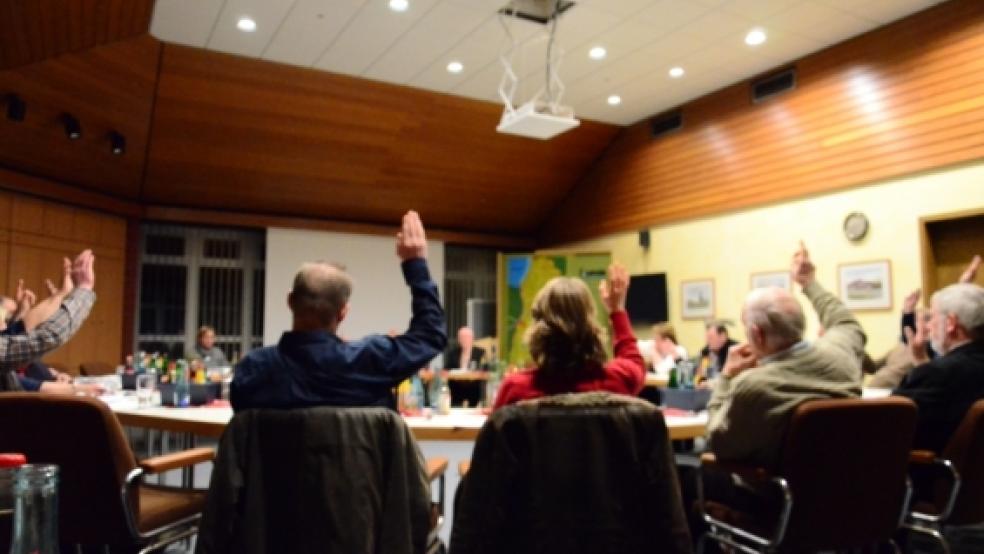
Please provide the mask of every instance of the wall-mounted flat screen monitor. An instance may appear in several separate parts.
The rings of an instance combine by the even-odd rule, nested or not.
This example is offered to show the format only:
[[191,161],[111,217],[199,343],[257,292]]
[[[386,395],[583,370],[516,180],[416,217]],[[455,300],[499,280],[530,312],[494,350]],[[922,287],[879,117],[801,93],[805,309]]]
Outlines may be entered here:
[[632,275],[626,303],[626,309],[633,324],[652,324],[669,320],[667,293],[666,274],[661,272],[656,274]]

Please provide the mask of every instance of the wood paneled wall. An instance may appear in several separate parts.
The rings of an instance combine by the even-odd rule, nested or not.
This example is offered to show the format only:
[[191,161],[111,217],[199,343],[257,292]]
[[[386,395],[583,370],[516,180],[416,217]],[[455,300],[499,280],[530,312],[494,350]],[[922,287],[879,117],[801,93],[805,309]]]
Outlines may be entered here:
[[608,234],[826,192],[984,157],[984,1],[954,0],[798,61],[798,88],[757,105],[752,104],[747,83],[734,86],[683,106],[684,130],[655,139],[651,137],[647,120],[625,129],[543,227],[540,235],[547,244]]
[[392,225],[409,207],[420,210],[427,224],[444,229],[530,235],[616,134],[617,127],[586,121],[577,129],[546,142],[498,134],[495,130],[502,109],[498,105],[339,75],[167,44],[164,49],[144,193],[148,203]]
[[148,32],[155,0],[0,0],[0,69],[25,65],[66,53],[78,51]]
[[67,344],[45,357],[46,361],[62,363],[75,371],[82,362],[101,361],[115,364],[122,360],[123,298],[125,262],[126,223],[123,218],[77,208],[24,195],[0,192],[0,293],[13,295],[18,279],[23,278],[26,285],[41,297],[48,296],[43,279],[50,278],[57,283],[61,277],[63,257],[72,257],[85,248],[92,248],[96,256],[96,291],[98,298],[92,313],[76,336]]
[[[137,199],[143,173],[161,43],[148,36],[142,36],[0,72],[0,94],[15,93],[27,104],[26,118],[19,123],[0,116],[0,166],[31,175],[43,177],[124,198]],[[59,117],[67,111],[81,122],[82,138],[69,141]],[[120,156],[112,155],[108,135],[113,129],[126,137],[126,153]]]

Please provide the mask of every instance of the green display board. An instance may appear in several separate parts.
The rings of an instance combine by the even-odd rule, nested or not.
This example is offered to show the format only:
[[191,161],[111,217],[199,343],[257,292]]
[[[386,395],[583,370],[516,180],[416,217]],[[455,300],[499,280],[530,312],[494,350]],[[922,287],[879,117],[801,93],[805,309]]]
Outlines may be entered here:
[[523,341],[524,334],[530,322],[532,301],[536,294],[550,279],[560,276],[578,277],[585,281],[594,296],[600,325],[609,329],[607,313],[601,305],[598,293],[598,283],[605,278],[607,268],[611,261],[611,253],[591,253],[587,254],[504,254],[500,260],[498,325],[499,351],[503,360],[508,363],[526,366],[529,362],[529,352]]

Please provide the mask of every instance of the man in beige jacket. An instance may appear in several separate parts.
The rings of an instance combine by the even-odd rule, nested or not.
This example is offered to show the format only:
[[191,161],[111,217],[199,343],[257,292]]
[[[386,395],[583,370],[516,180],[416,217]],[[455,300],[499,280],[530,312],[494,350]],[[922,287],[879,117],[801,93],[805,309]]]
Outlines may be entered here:
[[748,343],[732,347],[708,405],[709,418],[708,433],[709,448],[720,460],[735,461],[771,468],[777,463],[782,439],[792,413],[799,404],[812,399],[858,397],[861,391],[860,362],[864,353],[865,336],[858,322],[841,301],[818,284],[815,279],[815,269],[802,242],[793,258],[792,275],[814,307],[826,332],[822,337],[811,343],[803,340],[805,317],[800,305],[790,292],[778,288],[758,289],[750,292],[741,313]]

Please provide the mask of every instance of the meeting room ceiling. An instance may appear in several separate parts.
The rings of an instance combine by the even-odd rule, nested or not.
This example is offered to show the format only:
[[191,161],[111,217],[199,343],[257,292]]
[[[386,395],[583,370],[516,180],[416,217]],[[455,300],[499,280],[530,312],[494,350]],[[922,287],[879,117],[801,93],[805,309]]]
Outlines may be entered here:
[[[560,71],[566,90],[563,103],[572,105],[580,117],[624,126],[799,58],[935,4],[941,0],[580,0],[560,18],[557,39],[565,53]],[[157,0],[150,33],[165,41],[499,103],[497,88],[503,71],[498,55],[508,40],[496,12],[508,0],[405,0],[406,11],[391,10],[388,0]],[[541,25],[510,18],[510,28],[522,44],[513,61],[520,76],[519,99],[531,97],[543,81],[547,42]],[[758,27],[766,33],[766,42],[754,47],[744,44],[747,33]],[[253,32],[240,31],[237,24],[245,17],[256,23]],[[603,59],[593,59],[588,53],[599,46],[607,51]],[[668,72],[675,67],[683,68],[683,75],[674,79]],[[447,70],[451,61],[461,63],[460,73]],[[617,105],[608,104],[614,94],[622,101]]]

